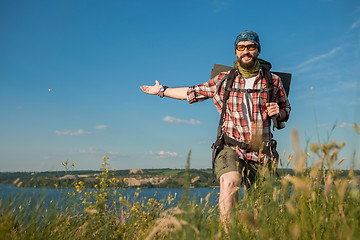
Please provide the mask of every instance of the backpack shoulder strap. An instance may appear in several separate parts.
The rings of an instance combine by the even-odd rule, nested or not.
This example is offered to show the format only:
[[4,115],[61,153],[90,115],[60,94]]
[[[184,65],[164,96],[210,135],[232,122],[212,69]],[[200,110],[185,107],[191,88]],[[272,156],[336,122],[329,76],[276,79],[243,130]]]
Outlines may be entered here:
[[[271,88],[267,95],[267,101],[268,103],[273,102],[275,102],[274,89],[274,81],[272,77],[271,72],[266,69],[263,68],[263,73],[266,80],[266,82],[267,88]],[[273,131],[275,128],[280,129],[284,128],[284,123],[280,122],[278,122],[275,116],[273,116],[271,117],[273,124]],[[288,86],[287,90],[289,90],[291,75],[290,73],[289,83],[288,81]],[[288,94],[288,92],[285,93]]]
[[[264,78],[265,76],[266,84],[267,88],[270,88],[270,90],[267,95],[267,101],[268,103],[276,101],[274,99],[273,93],[274,85],[274,81],[273,81],[271,73],[267,69],[263,68],[262,67],[262,71]],[[277,120],[275,116],[273,116],[271,117],[273,124],[273,129],[276,128],[278,128],[278,124]]]
[[262,68],[263,77],[265,78],[266,82],[266,88],[270,89],[269,90],[267,96],[267,102],[272,102],[274,101],[273,97],[274,82],[272,78],[271,72],[265,68]]
[[236,69],[231,69],[229,73],[223,78],[227,80],[226,82],[225,91],[223,97],[223,101],[222,112],[221,112],[219,124],[217,133],[217,137],[220,137],[221,135],[221,130],[225,115],[227,105],[227,101],[229,97],[230,89],[233,84],[235,77]]

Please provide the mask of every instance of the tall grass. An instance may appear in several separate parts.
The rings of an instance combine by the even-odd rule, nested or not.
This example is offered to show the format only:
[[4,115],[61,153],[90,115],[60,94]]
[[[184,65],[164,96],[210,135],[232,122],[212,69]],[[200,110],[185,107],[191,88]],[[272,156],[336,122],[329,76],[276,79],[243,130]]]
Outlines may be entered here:
[[[130,201],[123,193],[123,189],[116,187],[118,179],[113,178],[108,161],[108,156],[103,158],[102,172],[94,189],[86,189],[81,181],[75,184],[74,191],[69,193],[61,202],[52,201],[44,205],[44,199],[25,198],[21,195],[14,199],[0,200],[0,239],[7,239],[198,239],[357,239],[360,235],[360,200],[359,183],[351,170],[345,178],[334,166],[341,163],[337,156],[345,143],[330,142],[326,144],[311,144],[311,153],[300,151],[297,133],[293,132],[294,154],[281,161],[293,162],[295,175],[287,175],[280,179],[270,174],[267,168],[261,169],[259,178],[255,185],[246,191],[239,204],[233,209],[231,222],[226,234],[219,218],[218,204],[211,201],[210,193],[203,199],[192,199],[189,193],[190,151],[188,156],[183,194],[178,201],[174,201],[176,197],[170,195],[163,199],[149,198],[139,198],[141,189],[137,189]],[[305,167],[309,157],[318,159],[313,167]]]

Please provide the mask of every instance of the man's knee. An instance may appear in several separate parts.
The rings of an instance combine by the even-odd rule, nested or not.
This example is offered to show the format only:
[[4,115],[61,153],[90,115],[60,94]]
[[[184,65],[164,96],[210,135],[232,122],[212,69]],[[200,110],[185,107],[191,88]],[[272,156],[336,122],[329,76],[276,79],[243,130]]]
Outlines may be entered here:
[[230,171],[232,172],[225,173],[220,176],[220,187],[224,189],[230,189],[230,190],[234,188],[235,187],[239,187],[240,179],[239,173],[236,171]]

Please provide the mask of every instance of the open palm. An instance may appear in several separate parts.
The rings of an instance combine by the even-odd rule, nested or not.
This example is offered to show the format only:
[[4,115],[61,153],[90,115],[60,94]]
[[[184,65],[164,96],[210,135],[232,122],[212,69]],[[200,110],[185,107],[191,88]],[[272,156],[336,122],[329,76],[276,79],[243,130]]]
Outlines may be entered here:
[[155,85],[152,86],[144,85],[140,87],[143,92],[148,94],[155,95],[158,93],[160,84],[156,79],[155,81]]

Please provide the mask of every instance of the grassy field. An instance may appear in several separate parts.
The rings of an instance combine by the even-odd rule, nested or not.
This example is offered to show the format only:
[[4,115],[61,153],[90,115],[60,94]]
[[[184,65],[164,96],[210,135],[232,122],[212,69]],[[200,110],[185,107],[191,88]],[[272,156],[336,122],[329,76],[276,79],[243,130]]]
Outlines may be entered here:
[[[211,196],[196,200],[190,198],[189,189],[191,182],[190,171],[187,166],[183,196],[169,196],[160,200],[153,198],[139,199],[140,188],[134,193],[134,197],[130,202],[122,193],[122,189],[117,187],[117,179],[112,177],[112,172],[108,163],[108,157],[104,156],[101,171],[94,189],[89,191],[80,180],[74,184],[74,191],[65,196],[61,202],[50,201],[47,205],[43,204],[44,199],[18,200],[22,197],[0,201],[0,239],[141,239],[358,239],[360,235],[360,200],[359,183],[352,170],[346,175],[334,168],[343,161],[336,158],[344,144],[333,142],[326,144],[311,144],[311,154],[298,150],[282,162],[292,163],[294,174],[278,178],[273,178],[265,168],[260,171],[260,176],[256,184],[251,188],[246,190],[239,203],[232,211],[232,219],[227,226],[228,232],[224,232],[224,227],[219,220],[217,203],[210,202]],[[314,166],[306,168],[306,161],[310,157],[319,159]],[[298,145],[298,139],[295,131],[293,142]],[[189,167],[190,152],[187,161]]]

